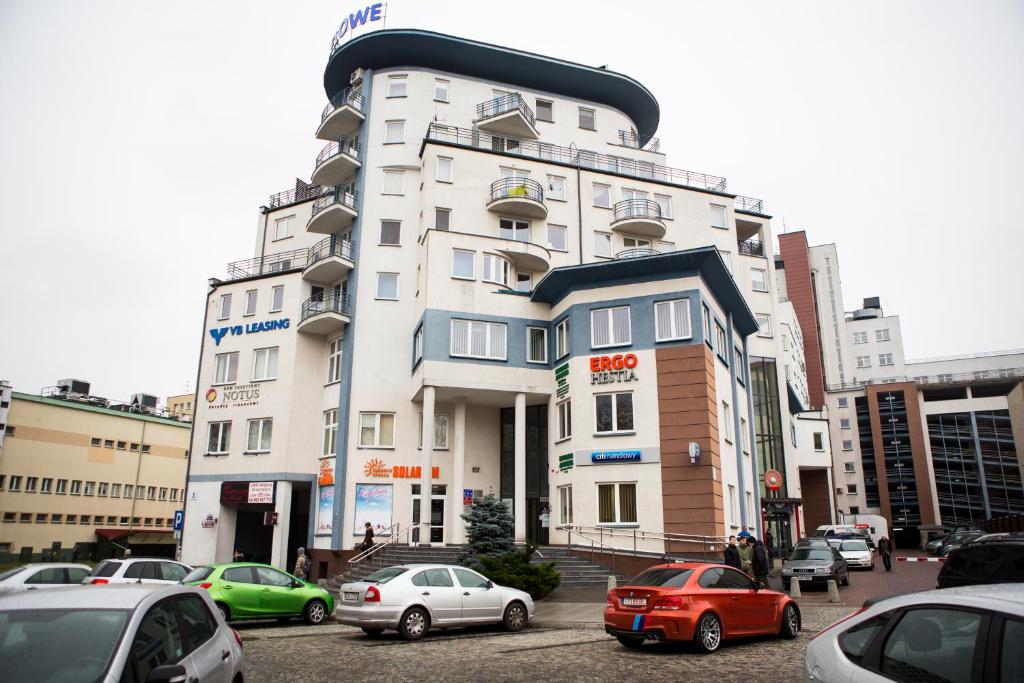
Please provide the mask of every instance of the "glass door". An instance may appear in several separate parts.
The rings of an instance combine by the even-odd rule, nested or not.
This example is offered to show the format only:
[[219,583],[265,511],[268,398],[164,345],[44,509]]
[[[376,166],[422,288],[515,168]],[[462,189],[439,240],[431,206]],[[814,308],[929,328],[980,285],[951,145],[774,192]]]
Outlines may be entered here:
[[[447,485],[432,485],[431,506],[429,524],[429,543],[433,545],[444,545],[445,539],[445,502]],[[421,522],[420,503],[420,497],[421,488],[419,484],[413,484],[412,489],[412,521],[414,528],[410,535],[411,544],[418,544],[420,540],[422,527],[415,526]]]

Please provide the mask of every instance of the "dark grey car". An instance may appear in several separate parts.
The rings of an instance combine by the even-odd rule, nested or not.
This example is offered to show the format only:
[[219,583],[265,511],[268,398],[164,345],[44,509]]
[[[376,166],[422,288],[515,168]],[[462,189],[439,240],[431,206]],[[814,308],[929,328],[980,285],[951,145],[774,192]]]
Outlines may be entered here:
[[818,584],[835,579],[838,585],[849,586],[849,569],[846,561],[837,550],[831,547],[825,547],[815,544],[796,547],[788,557],[783,560],[782,579],[784,584],[788,590],[792,580]]

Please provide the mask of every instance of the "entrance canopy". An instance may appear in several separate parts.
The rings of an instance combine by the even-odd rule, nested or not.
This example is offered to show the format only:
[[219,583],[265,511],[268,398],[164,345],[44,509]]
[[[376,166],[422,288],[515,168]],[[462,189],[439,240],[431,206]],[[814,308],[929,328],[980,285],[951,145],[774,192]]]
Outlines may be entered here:
[[176,542],[172,533],[156,531],[151,532],[134,529],[96,529],[95,533],[98,538],[111,541],[123,539],[127,539],[127,543],[135,545],[170,544],[175,544]]

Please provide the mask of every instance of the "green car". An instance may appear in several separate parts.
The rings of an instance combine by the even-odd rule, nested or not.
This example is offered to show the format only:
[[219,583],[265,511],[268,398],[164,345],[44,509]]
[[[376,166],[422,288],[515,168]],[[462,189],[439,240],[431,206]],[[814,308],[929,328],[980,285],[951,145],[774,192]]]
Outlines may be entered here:
[[182,584],[206,588],[225,621],[250,619],[303,617],[310,624],[321,624],[334,612],[334,598],[324,589],[314,584],[308,583],[268,565],[252,563],[227,563],[197,567],[182,580]]

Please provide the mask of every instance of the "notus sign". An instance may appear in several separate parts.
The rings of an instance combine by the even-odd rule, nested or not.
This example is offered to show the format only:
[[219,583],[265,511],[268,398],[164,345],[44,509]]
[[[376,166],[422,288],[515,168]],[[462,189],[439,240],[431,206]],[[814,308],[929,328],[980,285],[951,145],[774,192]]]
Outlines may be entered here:
[[634,381],[639,380],[635,370],[638,364],[638,357],[633,353],[597,356],[590,357],[591,385],[619,382]]

